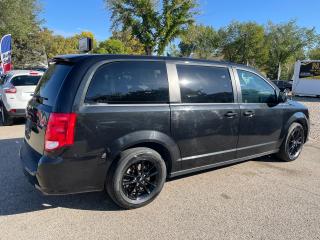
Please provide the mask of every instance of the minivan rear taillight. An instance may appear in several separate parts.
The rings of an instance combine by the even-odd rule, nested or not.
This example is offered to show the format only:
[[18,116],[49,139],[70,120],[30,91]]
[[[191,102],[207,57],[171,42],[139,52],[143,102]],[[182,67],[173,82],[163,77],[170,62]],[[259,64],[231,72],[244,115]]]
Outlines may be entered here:
[[48,122],[46,130],[45,139],[45,151],[52,151],[62,147],[72,145],[74,142],[74,135],[76,120],[76,114],[74,113],[51,113]]

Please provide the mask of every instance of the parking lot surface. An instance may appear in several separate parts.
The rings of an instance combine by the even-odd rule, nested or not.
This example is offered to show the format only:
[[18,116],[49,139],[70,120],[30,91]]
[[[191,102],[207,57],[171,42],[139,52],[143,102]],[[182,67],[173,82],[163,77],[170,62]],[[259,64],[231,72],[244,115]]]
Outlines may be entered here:
[[167,182],[158,198],[148,206],[135,210],[125,211],[118,208],[103,192],[63,196],[43,196],[29,184],[23,175],[18,158],[18,149],[22,142],[23,130],[22,121],[18,125],[7,127],[0,126],[0,240],[15,239],[291,239],[320,239],[320,143],[314,138],[306,144],[300,158],[296,161],[288,163],[280,162],[273,157],[266,157],[226,167],[178,178]]

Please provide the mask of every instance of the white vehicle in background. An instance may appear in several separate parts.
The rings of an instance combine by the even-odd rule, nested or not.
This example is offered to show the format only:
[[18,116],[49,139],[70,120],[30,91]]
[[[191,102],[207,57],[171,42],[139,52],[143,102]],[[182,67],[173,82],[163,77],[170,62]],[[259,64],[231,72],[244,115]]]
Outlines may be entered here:
[[294,95],[307,96],[313,96],[320,97],[320,60],[304,60],[302,61],[297,61],[295,64],[293,79],[293,85],[292,90]]
[[0,105],[1,117],[3,125],[11,125],[13,118],[20,117],[25,117],[25,110],[28,102],[31,98],[40,79],[44,72],[29,70],[14,70],[6,74],[3,84],[0,89],[0,94],[1,98],[0,101]]

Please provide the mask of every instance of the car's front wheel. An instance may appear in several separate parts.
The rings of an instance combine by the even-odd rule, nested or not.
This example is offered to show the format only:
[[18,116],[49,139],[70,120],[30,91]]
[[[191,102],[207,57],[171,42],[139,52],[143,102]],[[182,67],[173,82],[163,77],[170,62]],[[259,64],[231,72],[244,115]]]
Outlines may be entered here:
[[303,146],[305,142],[305,135],[303,126],[299,123],[295,122],[293,123],[292,123],[288,130],[286,137],[280,148],[280,152],[276,155],[282,160],[287,161],[292,161],[296,160],[299,156],[302,150]]
[[122,152],[119,160],[113,164],[106,180],[106,189],[109,195],[116,204],[122,208],[129,209],[138,208],[148,204],[155,199],[162,189],[166,178],[166,166],[164,161],[159,153],[149,148],[141,147],[126,150]]

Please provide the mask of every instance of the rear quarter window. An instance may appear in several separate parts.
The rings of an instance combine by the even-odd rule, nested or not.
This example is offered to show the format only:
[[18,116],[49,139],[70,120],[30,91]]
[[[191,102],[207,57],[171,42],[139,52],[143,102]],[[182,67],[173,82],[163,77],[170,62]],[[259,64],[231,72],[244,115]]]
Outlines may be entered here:
[[94,75],[89,86],[85,100],[86,103],[94,104],[97,103],[120,104],[147,103],[169,103],[169,95],[168,82],[165,63],[156,61],[122,61],[107,64],[100,67]]
[[53,106],[55,103],[58,94],[62,85],[62,84],[69,73],[71,71],[72,67],[71,65],[61,64],[56,63],[51,65],[42,77],[35,91],[35,96],[38,96],[42,98],[41,103],[45,104],[46,105]]

